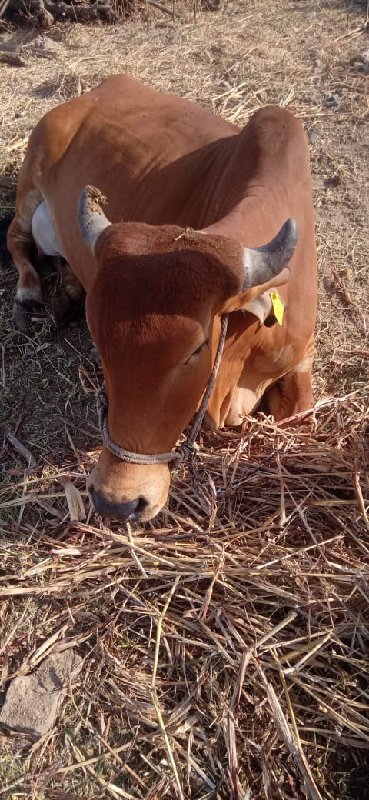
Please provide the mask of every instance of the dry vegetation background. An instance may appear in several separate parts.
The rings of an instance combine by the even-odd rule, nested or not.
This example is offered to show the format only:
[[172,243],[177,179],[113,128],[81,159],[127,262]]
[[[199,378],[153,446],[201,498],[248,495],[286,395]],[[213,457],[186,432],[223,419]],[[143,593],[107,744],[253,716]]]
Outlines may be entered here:
[[[49,307],[28,336],[13,331],[10,307],[16,283],[15,271],[4,269],[1,275],[0,421],[3,427],[0,503],[0,651],[4,691],[12,677],[32,671],[45,655],[66,646],[75,646],[85,663],[51,734],[33,744],[20,735],[0,733],[0,797],[57,800],[104,797],[153,800],[157,798],[303,800],[364,800],[369,797],[368,569],[369,565],[368,478],[368,192],[369,134],[367,93],[369,50],[366,4],[339,0],[225,1],[217,13],[193,12],[192,3],[178,3],[176,20],[152,6],[142,15],[112,26],[55,25],[46,33],[3,26],[0,51],[15,53],[24,66],[1,63],[0,218],[13,210],[16,176],[32,127],[49,108],[93,86],[109,73],[127,71],[156,87],[191,97],[241,126],[259,106],[272,102],[287,106],[303,120],[311,143],[320,267],[320,296],[315,384],[319,404],[316,413],[294,431],[260,416],[250,421],[242,436],[229,431],[203,436],[195,486],[184,469],[175,476],[168,510],[144,530],[104,526],[90,511],[87,520],[71,521],[67,500],[69,478],[86,501],[83,476],[90,470],[99,442],[94,404],[85,375],[97,377],[85,324],[57,331],[51,311],[58,286],[48,277]],[[10,444],[9,432],[27,448],[23,455]]]

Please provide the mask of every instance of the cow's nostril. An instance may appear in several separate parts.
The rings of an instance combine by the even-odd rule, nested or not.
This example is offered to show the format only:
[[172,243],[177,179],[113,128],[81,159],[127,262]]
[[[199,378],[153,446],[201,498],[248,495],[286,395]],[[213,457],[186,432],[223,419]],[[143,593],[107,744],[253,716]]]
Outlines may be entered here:
[[109,500],[94,489],[90,488],[90,493],[93,503],[98,514],[103,517],[114,518],[124,521],[128,521],[130,519],[138,519],[147,505],[147,501],[142,496],[136,499],[125,503],[113,502]]
[[143,510],[144,511],[148,504],[148,502],[144,497],[140,497],[139,499],[138,497],[138,503],[136,513],[138,516],[142,514]]

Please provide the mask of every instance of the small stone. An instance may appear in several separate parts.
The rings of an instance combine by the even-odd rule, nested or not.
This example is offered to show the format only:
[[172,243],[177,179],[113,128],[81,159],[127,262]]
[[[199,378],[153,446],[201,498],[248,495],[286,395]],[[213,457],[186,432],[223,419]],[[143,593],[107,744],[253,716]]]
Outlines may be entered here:
[[3,707],[0,714],[0,723],[9,729],[26,734],[36,740],[47,733],[53,726],[61,705],[67,693],[68,687],[71,681],[78,673],[82,665],[82,658],[71,649],[48,656],[33,674],[15,678],[11,683],[8,689]]
[[307,134],[308,136],[309,143],[313,145],[317,143],[321,137],[321,133],[317,127],[313,127],[313,128],[309,130]]
[[336,187],[341,184],[341,179],[339,174],[340,173],[336,172],[332,175],[328,176],[324,179],[324,185],[327,189]]
[[333,108],[338,106],[340,101],[340,97],[338,93],[332,93],[325,98],[324,103],[325,107],[328,108]]
[[40,34],[33,38],[33,39],[28,45],[24,45],[23,49],[27,49],[37,55],[48,57],[57,53],[61,50],[62,44],[54,40],[47,36]]
[[200,0],[200,7],[202,11],[218,11],[221,6],[221,0]]
[[360,54],[356,55],[352,61],[353,68],[365,74],[369,74],[369,48]]

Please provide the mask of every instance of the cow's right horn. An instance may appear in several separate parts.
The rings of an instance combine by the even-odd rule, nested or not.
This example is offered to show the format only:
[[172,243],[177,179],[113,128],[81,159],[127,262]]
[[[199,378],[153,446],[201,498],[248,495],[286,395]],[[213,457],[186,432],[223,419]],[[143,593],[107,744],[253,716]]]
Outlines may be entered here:
[[103,212],[101,206],[106,200],[100,190],[91,186],[86,186],[81,193],[78,204],[78,222],[81,235],[91,251],[94,255],[97,240],[103,231],[111,224]]
[[296,221],[292,219],[288,219],[274,238],[267,244],[258,248],[244,248],[244,280],[243,289],[265,284],[277,276],[290,260],[296,248],[298,236],[298,229]]

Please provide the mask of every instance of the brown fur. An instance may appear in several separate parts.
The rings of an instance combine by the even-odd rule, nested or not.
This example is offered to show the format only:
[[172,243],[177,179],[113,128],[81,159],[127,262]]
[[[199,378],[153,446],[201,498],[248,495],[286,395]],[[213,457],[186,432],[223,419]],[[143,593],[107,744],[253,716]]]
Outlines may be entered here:
[[[195,410],[209,376],[219,336],[219,314],[231,311],[229,329],[218,379],[208,407],[207,419],[210,425],[239,424],[265,394],[277,420],[312,404],[311,369],[316,309],[316,255],[309,155],[306,137],[300,123],[286,110],[271,106],[257,112],[241,130],[182,98],[155,92],[126,76],[113,76],[96,89],[50,111],[34,130],[19,178],[16,217],[9,234],[9,247],[19,274],[20,303],[29,285],[37,294],[38,278],[27,255],[32,215],[39,201],[46,200],[67,260],[87,293],[86,307],[89,326],[101,355],[109,399],[109,429],[115,442],[142,453],[170,450]],[[270,240],[289,216],[298,221],[299,243],[290,264],[292,278],[279,289],[287,310],[282,326],[264,327],[252,314],[241,311],[246,299],[265,291],[266,285],[242,294],[242,246],[256,247]],[[134,496],[150,496],[144,518],[149,518],[165,502],[168,485],[167,470],[123,465],[105,451],[93,481],[95,488],[113,501],[130,501]],[[108,199],[103,211],[114,224],[98,240],[95,259],[80,236],[76,205],[83,186],[96,185]],[[191,362],[185,363],[208,336],[210,342]],[[205,230],[205,235],[187,229]]]

